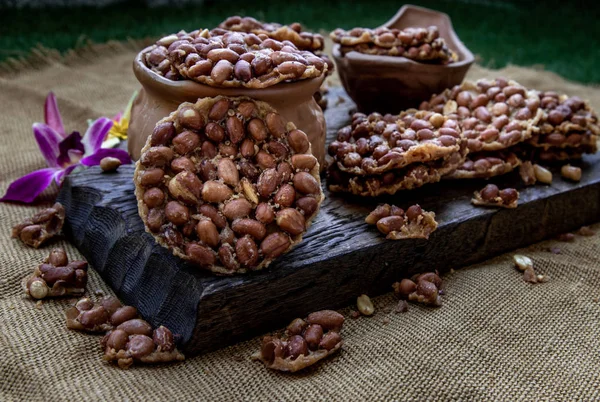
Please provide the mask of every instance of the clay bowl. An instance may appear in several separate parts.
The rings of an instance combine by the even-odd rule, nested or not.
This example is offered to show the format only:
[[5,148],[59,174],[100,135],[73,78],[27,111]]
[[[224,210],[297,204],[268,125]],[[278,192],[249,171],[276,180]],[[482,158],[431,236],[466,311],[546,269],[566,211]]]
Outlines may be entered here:
[[230,88],[216,88],[188,80],[182,81],[174,81],[166,79],[147,68],[141,58],[147,47],[137,55],[133,63],[133,70],[136,77],[143,87],[134,102],[132,108],[128,132],[128,150],[134,159],[139,159],[141,150],[145,143],[148,135],[152,133],[155,124],[161,119],[177,109],[178,105],[184,102],[196,102],[199,98],[219,96],[245,96],[267,102],[273,106],[281,115],[306,133],[311,143],[313,153],[324,168],[325,144],[326,130],[323,112],[314,99],[313,94],[319,90],[325,76],[289,83],[280,83],[264,89]]
[[383,25],[383,27],[403,29],[409,27],[424,27],[435,25],[439,28],[440,34],[450,48],[458,54],[458,61],[447,65],[436,65],[419,63],[403,57],[368,55],[352,51],[342,56],[339,43],[333,46],[333,57],[341,80],[346,91],[355,102],[359,110],[366,113],[376,111],[382,113],[397,113],[411,107],[417,107],[424,100],[428,100],[432,94],[439,93],[445,89],[461,83],[474,60],[474,56],[463,44],[454,31],[448,15],[432,10],[411,5],[404,5],[392,19]]

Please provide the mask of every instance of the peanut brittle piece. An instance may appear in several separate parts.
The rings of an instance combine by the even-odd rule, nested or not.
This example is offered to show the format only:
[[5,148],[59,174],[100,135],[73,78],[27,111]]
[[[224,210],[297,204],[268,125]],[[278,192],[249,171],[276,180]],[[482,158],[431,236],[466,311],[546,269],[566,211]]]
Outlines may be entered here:
[[435,231],[438,225],[435,219],[435,213],[425,211],[417,204],[410,207],[405,211],[397,206],[386,204],[378,206],[375,210],[370,213],[365,220],[369,224],[375,224],[380,232],[386,235],[386,238],[390,240],[396,240],[416,238],[428,239],[431,233]]
[[27,245],[32,247],[37,248],[60,233],[64,223],[65,217],[65,211],[63,206],[59,203],[55,203],[52,207],[43,210],[37,213],[33,216],[14,226],[10,237],[17,238]]
[[89,298],[80,299],[75,305],[65,311],[67,328],[77,330],[89,332],[106,332],[113,329],[124,322],[138,317],[138,313],[136,308],[131,306],[123,306],[117,298],[113,297],[107,297],[96,303],[92,302]]
[[441,295],[445,293],[444,292],[442,280],[437,272],[427,272],[422,274],[418,274],[409,279],[403,279],[399,282],[395,282],[392,286],[396,295],[402,300],[407,300],[438,307],[442,305]]
[[317,213],[324,196],[321,190],[318,161],[311,153],[311,146],[305,133],[297,129],[266,103],[248,98],[202,98],[196,104],[184,103],[168,117],[158,122],[141,153],[134,176],[139,212],[148,232],[163,246],[169,249],[176,255],[202,268],[226,275],[264,268],[299,242]]
[[519,193],[514,188],[508,188],[501,190],[494,184],[489,184],[480,191],[475,191],[471,201],[474,205],[481,206],[499,207],[506,208],[516,208],[518,204]]
[[252,359],[262,361],[267,368],[282,371],[296,372],[314,364],[339,350],[343,344],[340,334],[345,318],[340,314],[331,310],[323,310],[309,314],[306,320],[298,318],[291,322],[284,332],[270,336],[265,336],[262,341],[261,349],[252,355]]
[[151,326],[145,321],[138,319],[134,319],[125,322],[106,334],[101,341],[101,345],[104,351],[103,360],[115,363],[122,369],[126,369],[135,363],[152,364],[173,362],[185,360],[185,356],[178,350],[175,344],[173,334],[168,328],[161,326],[153,330]]
[[597,141],[600,134],[600,127],[598,123],[598,117],[588,103],[575,96],[559,95],[554,92],[541,92],[539,96],[541,100],[541,107],[544,113],[539,123],[539,133],[531,138],[528,143],[535,147],[547,150],[551,148],[585,148],[585,152],[595,153],[597,149]]
[[394,194],[400,190],[408,190],[420,187],[426,184],[431,183],[439,182],[443,176],[447,175],[453,172],[464,162],[467,151],[463,144],[463,149],[444,158],[424,163],[413,163],[401,169],[392,170],[379,175],[355,176],[339,170],[336,164],[332,164],[327,171],[328,179],[328,187],[331,192],[348,192],[356,195],[365,196],[376,196],[384,194]]
[[514,153],[506,151],[497,151],[493,152],[483,152],[468,154],[465,162],[452,173],[444,177],[446,179],[462,179],[485,178],[489,178],[508,173],[512,171],[520,165],[521,161]]
[[537,129],[537,125],[543,114],[537,93],[526,88],[514,81],[510,81],[503,78],[498,78],[494,80],[480,80],[475,83],[467,81],[432,97],[429,101],[423,102],[419,108],[423,110],[431,110],[458,119],[464,136],[467,140],[469,150],[473,152],[502,150],[529,139]]
[[87,273],[88,265],[86,261],[73,261],[69,262],[65,250],[58,248],[54,248],[50,253],[48,257],[35,269],[33,273],[22,280],[22,286],[26,294],[33,299],[42,299],[48,297],[75,296],[83,295],[87,283],[88,277]]
[[[463,140],[460,134],[460,129],[456,121],[437,113],[412,109],[402,113],[395,122],[387,122],[379,113],[373,113],[368,116],[358,113],[353,116],[352,125],[339,130],[337,140],[330,144],[328,151],[336,160],[339,170],[354,175],[374,175],[405,167],[413,163],[427,162],[446,157],[459,151]],[[388,121],[396,117],[391,115]]]

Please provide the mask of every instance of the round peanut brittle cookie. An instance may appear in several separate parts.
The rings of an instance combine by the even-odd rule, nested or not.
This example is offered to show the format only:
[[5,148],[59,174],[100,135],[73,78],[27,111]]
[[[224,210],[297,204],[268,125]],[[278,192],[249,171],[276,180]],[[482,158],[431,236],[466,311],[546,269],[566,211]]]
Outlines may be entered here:
[[327,172],[328,176],[328,187],[331,192],[348,192],[356,195],[365,196],[376,196],[384,194],[394,195],[398,190],[408,190],[420,187],[426,184],[431,183],[439,182],[442,177],[453,172],[464,162],[467,152],[466,147],[463,146],[461,150],[442,158],[433,161],[422,163],[414,163],[400,169],[391,170],[385,173],[377,175],[359,176],[355,176],[339,170],[338,164],[331,164]]
[[448,179],[462,179],[485,178],[489,178],[509,173],[521,165],[521,161],[513,152],[503,151],[496,151],[494,152],[485,152],[468,154],[466,161],[453,172],[443,178]]
[[369,175],[380,174],[407,166],[413,163],[426,162],[446,157],[459,151],[463,141],[457,121],[441,114],[428,111],[419,111],[411,109],[398,116],[382,116],[376,112],[367,116],[361,113],[355,113],[351,126],[342,128],[338,133],[337,140],[331,143],[328,150],[330,155],[334,157],[340,171],[346,172],[355,175]]
[[148,231],[162,245],[181,258],[219,274],[231,274],[261,269],[297,244],[315,216],[324,197],[320,187],[319,165],[311,150],[307,136],[290,122],[286,123],[280,115],[266,103],[246,98],[217,97],[200,99],[196,104],[184,103],[168,117],[159,121],[148,139],[137,164],[134,178],[140,214]]
[[528,143],[535,147],[543,148],[547,150],[551,148],[569,148],[582,147],[587,148],[586,152],[595,153],[597,149],[597,142],[600,129],[597,116],[588,103],[576,96],[570,97],[552,92],[541,92],[539,96],[541,100],[541,107],[544,113],[539,123],[539,133],[531,138]]
[[305,31],[301,24],[297,23],[293,23],[289,25],[283,25],[276,23],[267,23],[261,22],[251,17],[232,16],[228,18],[220,24],[212,32],[218,34],[222,34],[228,31],[232,31],[252,33],[258,35],[262,34],[266,35],[270,38],[280,41],[291,41],[298,49],[314,51],[323,50],[324,46],[324,39],[322,35]]
[[430,110],[459,119],[463,134],[468,143],[468,147],[471,152],[502,150],[531,138],[543,113],[540,107],[540,101],[536,92],[528,90],[514,81],[509,81],[503,78],[498,78],[494,80],[480,80],[475,84],[469,81],[432,97],[430,101],[421,103],[420,110]]
[[290,41],[280,41],[270,38],[266,35],[241,32],[226,32],[221,35],[212,35],[205,29],[194,36],[189,35],[180,37],[168,46],[168,56],[171,63],[184,78],[193,80],[210,86],[225,87],[265,88],[283,81],[295,81],[318,77],[326,73],[328,68],[325,60],[308,51],[301,51]]

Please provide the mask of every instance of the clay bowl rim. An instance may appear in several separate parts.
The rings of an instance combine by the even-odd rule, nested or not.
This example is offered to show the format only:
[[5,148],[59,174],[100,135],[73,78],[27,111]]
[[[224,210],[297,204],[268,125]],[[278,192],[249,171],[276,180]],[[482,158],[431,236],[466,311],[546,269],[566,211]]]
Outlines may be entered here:
[[[348,64],[367,65],[371,68],[383,67],[387,68],[392,67],[406,67],[417,66],[425,71],[432,72],[444,70],[456,70],[464,68],[469,68],[473,63],[475,59],[473,54],[464,44],[460,39],[454,30],[450,17],[445,13],[423,7],[416,6],[408,4],[401,7],[397,13],[389,20],[379,27],[389,27],[395,24],[407,10],[416,10],[440,17],[447,20],[450,28],[448,33],[456,45],[457,49],[454,49],[462,58],[455,62],[445,65],[438,65],[418,62],[401,56],[373,55],[365,54],[355,51],[351,51],[342,56],[341,51],[341,44],[335,43],[332,49],[332,54],[337,63],[341,65],[346,64],[342,61],[346,59]],[[373,61],[379,62],[374,65]]]
[[[142,55],[155,45],[151,45],[141,50],[136,56],[133,65],[134,74],[139,82],[145,87],[148,84],[154,87],[168,87],[174,90],[190,93],[213,91],[221,91],[223,95],[232,96],[229,92],[239,93],[243,92],[248,94],[256,91],[265,94],[269,92],[286,92],[292,90],[305,90],[308,92],[308,87],[315,87],[311,90],[311,94],[318,90],[326,78],[326,74],[321,74],[320,76],[291,82],[282,82],[263,88],[231,87],[220,87],[203,84],[189,79],[177,81],[170,80],[156,73],[146,66],[142,59]],[[236,96],[242,96],[241,94]]]

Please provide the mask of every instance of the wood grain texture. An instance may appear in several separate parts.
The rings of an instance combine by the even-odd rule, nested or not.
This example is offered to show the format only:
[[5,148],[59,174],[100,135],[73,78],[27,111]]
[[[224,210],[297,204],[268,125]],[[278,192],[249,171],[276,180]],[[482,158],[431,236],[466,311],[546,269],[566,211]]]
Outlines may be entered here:
[[[138,308],[141,314],[154,325],[166,325],[179,335],[185,351],[191,355],[213,350],[286,325],[292,319],[323,308],[339,308],[355,302],[355,298],[363,292],[372,296],[391,291],[392,282],[421,271],[456,269],[582,226],[600,219],[600,156],[594,155],[582,161],[583,177],[580,183],[565,182],[556,171],[553,184],[522,188],[517,172],[494,180],[499,186],[513,186],[520,190],[519,208],[513,210],[477,208],[470,204],[472,192],[485,186],[485,181],[448,181],[391,196],[368,199],[327,193],[321,211],[303,241],[291,252],[275,262],[265,271],[231,277],[217,277],[189,265],[155,243],[146,232],[138,215],[132,179],[133,166],[121,166],[116,173],[103,173],[97,166],[67,177],[58,199],[67,210],[66,234],[123,301]],[[428,240],[387,241],[375,228],[364,223],[365,216],[380,202],[388,202],[405,207],[417,202],[425,209],[435,211],[439,227]],[[337,129],[349,121],[348,110],[354,106],[340,90],[334,89],[329,94],[330,109],[326,112],[329,141],[333,138]]]

